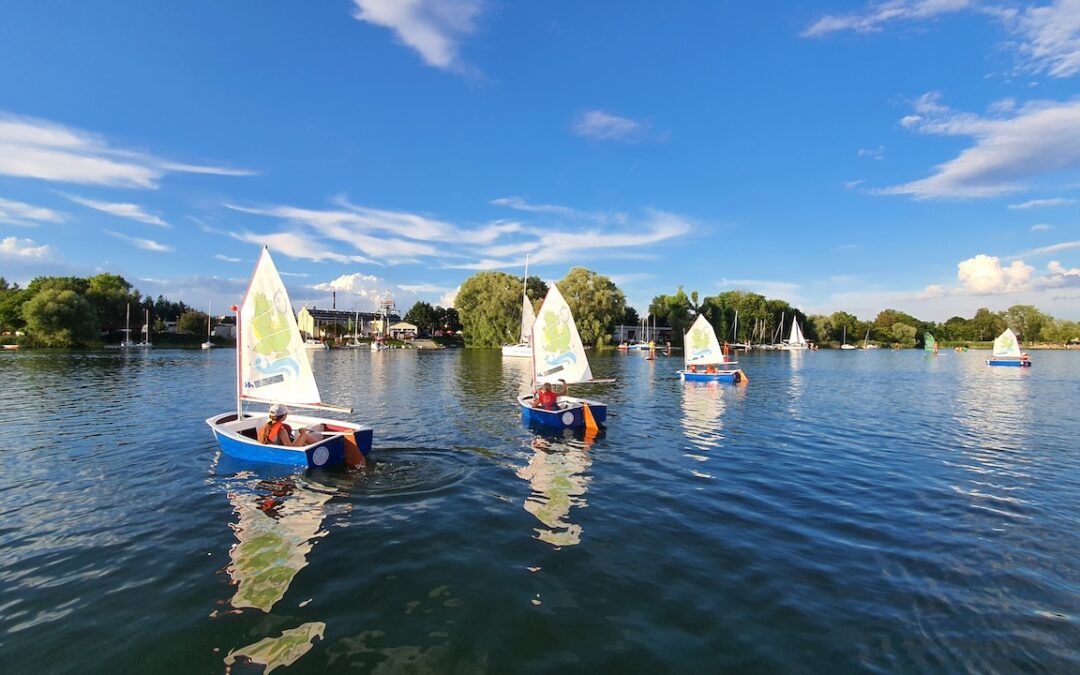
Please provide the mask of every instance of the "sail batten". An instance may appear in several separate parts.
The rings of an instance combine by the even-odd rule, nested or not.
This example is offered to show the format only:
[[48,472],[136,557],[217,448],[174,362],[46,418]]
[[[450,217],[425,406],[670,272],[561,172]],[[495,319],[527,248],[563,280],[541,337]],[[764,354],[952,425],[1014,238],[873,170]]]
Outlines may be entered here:
[[533,349],[533,360],[534,380],[536,384],[555,383],[562,380],[569,384],[593,381],[592,374],[571,310],[555,284],[552,284],[531,328],[531,342]]

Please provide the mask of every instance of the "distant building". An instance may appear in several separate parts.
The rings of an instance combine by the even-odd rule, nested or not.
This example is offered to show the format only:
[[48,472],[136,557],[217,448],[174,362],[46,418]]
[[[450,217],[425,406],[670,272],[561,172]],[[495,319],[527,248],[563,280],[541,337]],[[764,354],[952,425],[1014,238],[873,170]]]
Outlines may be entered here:
[[417,333],[417,326],[406,322],[399,322],[392,324],[389,328],[389,333],[392,338],[406,340],[410,340],[416,337]]
[[657,344],[662,345],[672,340],[672,328],[664,326],[655,327],[650,326],[643,329],[641,325],[617,325],[613,332],[613,341],[616,345],[624,342],[631,343],[640,341],[647,342],[651,340]]
[[[305,338],[312,338],[319,339],[327,337],[327,329],[331,326],[339,326],[341,334],[346,337],[351,337],[356,331],[355,327],[359,318],[360,331],[358,337],[369,337],[374,333],[385,332],[379,330],[382,317],[378,314],[371,312],[361,312],[327,309],[310,308],[304,307],[297,314],[297,326]],[[401,318],[394,313],[389,318],[396,322]]]

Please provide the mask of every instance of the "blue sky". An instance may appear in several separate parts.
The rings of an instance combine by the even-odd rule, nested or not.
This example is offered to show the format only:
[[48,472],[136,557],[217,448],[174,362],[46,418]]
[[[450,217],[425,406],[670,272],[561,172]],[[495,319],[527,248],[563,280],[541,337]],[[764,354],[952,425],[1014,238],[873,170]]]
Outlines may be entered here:
[[554,281],[578,264],[614,278],[637,309],[679,285],[707,296],[736,287],[786,299],[810,314],[846,310],[868,320],[887,306],[935,320],[1028,302],[1062,318],[1080,319],[1080,0],[985,2],[970,0],[750,3],[675,2],[519,3],[484,0],[328,0],[324,2],[156,2],[7,0],[0,14],[0,275],[23,284],[37,275],[119,273],[145,293],[217,308],[239,300],[261,245],[269,244],[296,304],[314,304],[364,310],[388,288],[403,310],[418,299],[445,305],[465,278],[484,268],[521,274],[528,253],[531,273]]

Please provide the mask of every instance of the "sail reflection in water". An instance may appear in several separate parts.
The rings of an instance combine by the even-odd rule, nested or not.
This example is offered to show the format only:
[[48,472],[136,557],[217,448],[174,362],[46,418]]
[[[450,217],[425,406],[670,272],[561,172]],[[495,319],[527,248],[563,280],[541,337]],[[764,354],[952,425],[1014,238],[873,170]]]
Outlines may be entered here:
[[[734,390],[729,387],[722,387],[720,382],[713,382],[697,382],[687,383],[682,392],[682,422],[684,434],[694,448],[700,451],[707,451],[720,445],[724,437],[722,418],[726,405],[724,388],[734,394],[740,390]],[[688,457],[702,462],[707,461],[708,457],[699,453],[687,453]],[[695,475],[706,477],[710,476],[694,471]]]
[[240,519],[233,527],[238,541],[229,552],[232,562],[228,571],[238,588],[231,602],[237,608],[254,608],[267,612],[283,597],[296,574],[307,565],[307,555],[311,549],[313,540],[327,534],[321,527],[325,514],[325,505],[333,495],[301,485],[296,479],[255,480],[243,489],[231,491],[228,497]]
[[586,474],[592,462],[588,452],[596,433],[584,429],[584,443],[576,441],[572,430],[566,428],[562,441],[537,436],[532,443],[533,453],[527,465],[516,472],[518,477],[529,481],[533,493],[525,500],[524,508],[545,526],[535,529],[536,538],[555,546],[571,546],[581,542],[582,526],[568,521],[572,507],[585,507],[587,503],[584,497],[591,478]]

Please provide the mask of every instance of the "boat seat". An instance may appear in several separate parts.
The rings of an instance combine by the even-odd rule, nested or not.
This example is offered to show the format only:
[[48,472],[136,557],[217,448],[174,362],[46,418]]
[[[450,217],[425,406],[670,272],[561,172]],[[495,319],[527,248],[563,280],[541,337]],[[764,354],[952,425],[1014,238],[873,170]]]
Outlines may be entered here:
[[247,428],[238,432],[239,434],[253,439],[258,440],[258,430],[255,428]]

